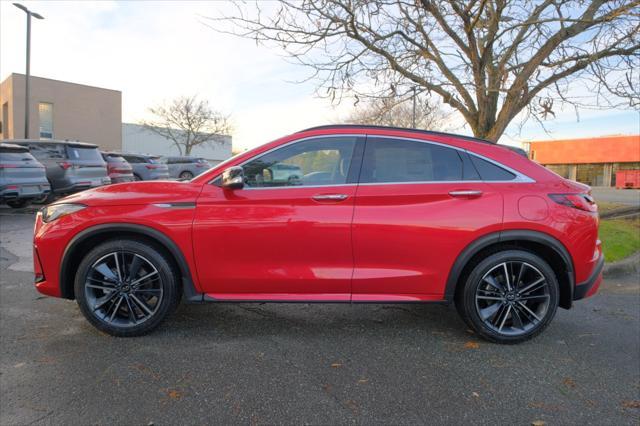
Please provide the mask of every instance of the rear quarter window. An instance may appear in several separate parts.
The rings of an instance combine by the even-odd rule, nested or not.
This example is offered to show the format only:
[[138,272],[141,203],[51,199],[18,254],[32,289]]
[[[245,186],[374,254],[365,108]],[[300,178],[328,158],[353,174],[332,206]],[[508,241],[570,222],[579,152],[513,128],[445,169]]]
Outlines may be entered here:
[[470,155],[472,161],[480,176],[483,181],[509,181],[515,179],[516,175],[508,171],[501,167],[486,160],[480,158],[474,155]]

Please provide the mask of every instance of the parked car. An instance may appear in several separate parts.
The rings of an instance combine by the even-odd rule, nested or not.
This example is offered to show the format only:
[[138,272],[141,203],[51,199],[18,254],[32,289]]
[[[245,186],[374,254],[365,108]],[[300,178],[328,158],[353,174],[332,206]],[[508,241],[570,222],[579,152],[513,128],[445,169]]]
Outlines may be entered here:
[[51,189],[47,180],[44,166],[37,161],[29,152],[28,148],[18,145],[6,143],[0,143],[0,200],[13,208],[19,208],[24,207],[32,201],[36,199],[40,199],[47,196]]
[[187,156],[181,156],[179,157],[165,157],[161,159],[163,163],[167,164],[170,177],[173,178],[185,180],[189,180],[212,167],[206,159]]
[[[137,336],[153,330],[173,311],[180,299],[189,302],[247,302],[454,303],[463,319],[480,336],[499,343],[518,343],[536,336],[548,326],[559,307],[570,309],[574,301],[593,295],[601,284],[604,259],[598,234],[598,212],[588,186],[567,180],[507,148],[474,138],[427,131],[368,126],[336,125],[306,129],[239,155],[186,182],[143,182],[104,187],[80,193],[46,207],[35,219],[34,262],[37,289],[44,294],[76,300],[88,322],[104,332],[119,336]],[[300,182],[289,185],[254,178],[276,164],[299,164],[304,174]]]
[[122,154],[110,152],[100,152],[107,165],[107,171],[112,183],[121,183],[134,181],[133,170],[131,166],[122,156]]
[[138,181],[159,180],[169,179],[169,170],[167,165],[162,163],[159,156],[146,155],[140,154],[130,154],[122,154],[122,156],[131,166],[133,170],[134,180]]
[[80,142],[46,140],[13,140],[8,142],[22,146],[27,147],[32,155],[46,168],[46,175],[51,187],[51,193],[42,201],[51,202],[55,195],[65,195],[111,183],[107,173],[106,164],[102,158],[97,145]]

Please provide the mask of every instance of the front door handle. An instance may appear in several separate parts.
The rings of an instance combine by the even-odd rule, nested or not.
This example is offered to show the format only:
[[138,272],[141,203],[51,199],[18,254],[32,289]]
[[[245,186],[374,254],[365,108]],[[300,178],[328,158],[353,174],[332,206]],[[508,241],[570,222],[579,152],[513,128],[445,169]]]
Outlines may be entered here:
[[474,198],[479,197],[483,194],[481,190],[457,190],[455,191],[451,191],[450,190],[449,195],[453,197],[466,198]]
[[340,201],[345,200],[349,196],[345,194],[317,194],[312,197],[313,200],[318,201]]

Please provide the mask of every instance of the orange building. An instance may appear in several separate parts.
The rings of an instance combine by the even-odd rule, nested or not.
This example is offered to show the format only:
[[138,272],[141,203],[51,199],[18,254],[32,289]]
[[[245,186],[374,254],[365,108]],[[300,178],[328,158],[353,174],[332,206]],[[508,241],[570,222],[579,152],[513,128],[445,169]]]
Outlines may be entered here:
[[594,186],[615,186],[615,179],[617,170],[640,170],[640,134],[630,136],[607,136],[592,138],[540,141],[528,142],[529,157],[564,177]]

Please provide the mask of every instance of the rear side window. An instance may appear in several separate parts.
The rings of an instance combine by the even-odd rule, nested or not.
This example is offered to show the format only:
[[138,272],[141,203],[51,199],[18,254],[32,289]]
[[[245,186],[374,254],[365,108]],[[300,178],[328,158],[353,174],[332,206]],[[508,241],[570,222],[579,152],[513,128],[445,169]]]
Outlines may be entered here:
[[385,138],[369,138],[367,141],[360,181],[364,183],[415,182],[460,181],[465,178],[463,161],[457,150],[430,143],[415,141]]
[[127,162],[135,164],[136,163],[141,163],[143,162],[141,158],[140,157],[132,156],[123,156],[123,157]]
[[70,160],[85,161],[102,161],[102,156],[97,148],[89,148],[73,146],[67,146],[67,155]]
[[470,155],[471,159],[481,178],[485,181],[509,181],[515,179],[516,175],[508,171],[497,165],[473,155]]

